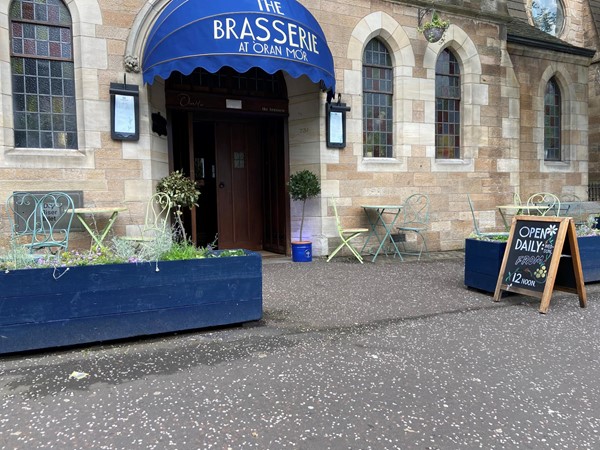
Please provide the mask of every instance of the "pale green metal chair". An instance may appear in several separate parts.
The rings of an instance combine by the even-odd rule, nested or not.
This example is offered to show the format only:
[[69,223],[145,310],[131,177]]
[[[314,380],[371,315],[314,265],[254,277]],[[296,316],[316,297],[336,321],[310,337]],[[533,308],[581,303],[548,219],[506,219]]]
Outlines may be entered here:
[[[406,241],[399,242],[403,248],[402,254],[413,255],[418,256],[419,261],[423,252],[429,257],[425,235],[423,233],[428,229],[430,221],[430,204],[429,197],[425,194],[417,193],[409,196],[403,204],[402,212],[402,223],[396,227],[398,232],[406,234],[409,233],[415,233],[418,250],[413,252],[406,251]],[[419,237],[422,242],[419,247]]]
[[30,243],[35,227],[35,210],[37,205],[38,199],[35,195],[27,192],[15,192],[7,198],[5,208],[8,222],[11,234],[12,243],[24,243],[25,239]]
[[522,200],[521,202],[520,194],[517,192],[516,191],[513,195],[513,204],[516,205],[522,205]]
[[561,197],[561,215],[567,215],[572,217],[576,226],[585,225],[587,221],[587,217],[584,210],[583,203],[580,197],[574,194],[566,194]]
[[352,245],[350,241],[363,234],[368,232],[369,228],[344,228],[341,223],[340,217],[339,217],[335,200],[331,198],[331,202],[335,215],[338,232],[341,242],[337,248],[329,255],[327,262],[329,262],[342,248],[347,247],[350,251],[358,260],[362,265],[364,259],[357,249]]
[[501,237],[508,237],[510,232],[491,231],[493,232],[484,232],[480,230],[477,218],[475,214],[473,203],[469,194],[467,193],[467,197],[470,209],[472,215],[474,232],[476,236],[481,237],[487,237],[491,239]]
[[121,239],[136,242],[150,242],[165,234],[169,224],[169,212],[174,205],[168,194],[160,192],[153,195],[146,204],[146,212],[144,224],[140,226],[140,231],[139,235],[126,236],[122,236]]

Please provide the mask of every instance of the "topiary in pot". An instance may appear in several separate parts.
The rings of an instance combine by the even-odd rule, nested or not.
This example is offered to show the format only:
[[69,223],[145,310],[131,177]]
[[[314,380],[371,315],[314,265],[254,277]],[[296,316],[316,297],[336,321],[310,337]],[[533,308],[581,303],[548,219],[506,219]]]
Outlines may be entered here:
[[288,185],[289,193],[293,201],[302,201],[302,211],[299,236],[299,241],[303,241],[303,225],[304,221],[306,200],[315,197],[320,194],[321,190],[320,182],[315,174],[309,170],[302,170],[291,175]]
[[180,232],[182,233],[183,241],[187,241],[187,238],[182,220],[182,208],[187,207],[191,209],[194,206],[198,206],[196,202],[201,192],[197,188],[196,182],[185,176],[181,171],[177,170],[160,180],[155,192],[167,194],[173,206],[175,207],[174,216]]

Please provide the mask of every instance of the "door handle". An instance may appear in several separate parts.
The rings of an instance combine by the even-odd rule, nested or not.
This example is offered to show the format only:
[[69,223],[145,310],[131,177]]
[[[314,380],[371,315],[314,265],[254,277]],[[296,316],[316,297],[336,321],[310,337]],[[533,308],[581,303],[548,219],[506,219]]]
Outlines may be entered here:
[[219,183],[219,188],[224,188],[225,186],[226,185],[222,182]]

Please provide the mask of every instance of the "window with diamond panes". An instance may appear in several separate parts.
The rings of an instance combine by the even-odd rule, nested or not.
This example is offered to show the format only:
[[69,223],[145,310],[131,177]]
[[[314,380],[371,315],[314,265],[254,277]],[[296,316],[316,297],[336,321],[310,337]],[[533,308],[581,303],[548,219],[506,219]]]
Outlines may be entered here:
[[10,6],[11,65],[12,79],[15,147],[71,149],[77,148],[77,135],[75,93],[75,83],[71,26],[71,16],[65,4],[59,0],[14,0]]
[[460,127],[461,85],[459,64],[456,58],[450,50],[446,49],[441,52],[436,64],[436,78],[435,82],[436,96],[436,105],[435,114],[436,118],[435,129],[436,158],[441,159],[456,159],[460,158]]
[[551,78],[546,86],[544,106],[544,150],[545,160],[552,161],[561,161],[561,96],[560,89],[555,79]]
[[363,57],[363,148],[365,157],[393,157],[393,72],[390,54],[384,44],[377,39],[373,39],[366,46]]

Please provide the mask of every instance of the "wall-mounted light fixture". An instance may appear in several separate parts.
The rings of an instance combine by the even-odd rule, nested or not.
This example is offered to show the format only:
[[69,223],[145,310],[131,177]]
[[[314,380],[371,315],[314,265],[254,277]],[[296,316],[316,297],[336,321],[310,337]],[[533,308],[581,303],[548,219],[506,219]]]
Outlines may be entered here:
[[326,125],[327,147],[330,148],[345,148],[346,144],[346,112],[352,109],[341,102],[341,94],[338,94],[338,98],[337,102],[326,102]]
[[122,140],[135,141],[139,140],[139,89],[137,85],[126,84],[126,78],[123,84],[110,82],[111,131],[111,138],[114,140]]

